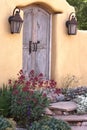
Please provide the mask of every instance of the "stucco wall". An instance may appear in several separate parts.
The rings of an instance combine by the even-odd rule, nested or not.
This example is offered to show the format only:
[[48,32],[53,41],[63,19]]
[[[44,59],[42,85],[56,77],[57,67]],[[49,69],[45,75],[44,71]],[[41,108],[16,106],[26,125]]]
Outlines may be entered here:
[[[75,75],[80,78],[80,84],[82,84],[86,85],[87,83],[87,78],[86,80],[87,74],[87,59],[86,61],[87,55],[87,31],[79,31],[78,29],[77,35],[73,36],[67,35],[67,29],[65,25],[66,20],[67,20],[70,13],[74,11],[74,8],[68,4],[65,0],[25,0],[27,1],[21,0],[4,0],[0,1],[0,30],[1,28],[0,35],[0,85],[3,83],[8,82],[6,81],[10,78],[15,78],[18,72],[22,67],[22,41],[23,43],[22,35],[23,29],[20,34],[10,34],[10,29],[8,21],[8,17],[13,14],[12,13],[13,9],[17,6],[21,8],[21,7],[28,6],[31,4],[38,3],[47,8],[53,13],[52,20],[53,21],[52,26],[52,44],[51,72],[51,77],[56,80],[59,84],[60,87],[61,85],[61,79],[67,75],[68,74]],[[21,17],[23,12],[21,10]],[[60,14],[57,12],[61,12]]]

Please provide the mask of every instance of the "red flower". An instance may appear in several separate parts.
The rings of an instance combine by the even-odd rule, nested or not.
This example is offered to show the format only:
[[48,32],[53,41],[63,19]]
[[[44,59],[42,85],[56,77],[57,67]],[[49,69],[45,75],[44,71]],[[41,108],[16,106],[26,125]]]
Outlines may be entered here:
[[46,88],[50,88],[52,87],[48,85],[47,87],[46,85]]
[[13,92],[13,95],[17,95],[19,92],[16,88]]
[[56,94],[60,94],[61,93],[61,89],[57,88],[56,88],[55,92]]
[[49,86],[49,82],[47,81],[45,81],[44,84],[46,88]]
[[46,97],[48,95],[45,93],[43,93],[43,97]]
[[22,88],[23,93],[24,92],[28,92],[29,90],[29,88],[25,86],[25,87]]
[[23,70],[21,69],[19,72],[19,74],[23,74]]
[[24,74],[23,76],[22,74],[19,78],[19,80],[24,80],[25,78]]
[[31,70],[29,74],[29,77],[34,77],[35,73],[34,70]]
[[12,81],[10,78],[8,81],[9,86],[10,84],[11,86]]
[[33,78],[30,78],[29,81],[33,81]]
[[41,73],[37,76],[41,78],[43,77],[43,73]]
[[31,81],[28,81],[24,84],[27,84],[25,85],[29,87],[31,83],[29,82]]
[[15,85],[14,83],[13,88],[16,88],[16,84]]
[[17,84],[18,82],[16,79],[14,83]]
[[38,77],[36,77],[35,76],[34,81],[38,81]]
[[39,87],[43,87],[43,81],[40,81],[39,83]]
[[34,90],[30,89],[29,88],[29,93],[31,96],[34,92]]
[[51,80],[50,83],[51,88],[54,88],[56,86],[56,82],[53,80]]

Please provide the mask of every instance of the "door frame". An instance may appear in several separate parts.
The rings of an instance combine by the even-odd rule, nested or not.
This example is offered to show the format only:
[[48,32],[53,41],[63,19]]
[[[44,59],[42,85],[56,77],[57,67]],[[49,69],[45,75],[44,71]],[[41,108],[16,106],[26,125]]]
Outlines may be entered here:
[[50,45],[49,52],[50,50],[49,55],[49,80],[51,77],[51,59],[52,55],[51,57],[52,53],[52,14],[50,14],[50,38],[49,45],[50,43],[49,47]]

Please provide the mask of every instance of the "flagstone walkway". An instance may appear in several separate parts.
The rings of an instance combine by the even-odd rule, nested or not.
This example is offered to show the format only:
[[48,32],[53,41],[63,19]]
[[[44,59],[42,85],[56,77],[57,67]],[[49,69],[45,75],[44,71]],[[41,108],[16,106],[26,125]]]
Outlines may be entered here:
[[72,102],[73,101],[70,101],[66,102],[62,102],[52,103],[49,108],[49,109],[51,112],[48,111],[48,114],[52,114],[53,111],[53,115],[50,115],[53,117],[57,119],[60,119],[65,121],[69,123],[72,129],[73,130],[87,130],[87,114],[81,115],[76,115],[71,112],[75,111],[77,108],[77,107],[76,103]]
[[71,127],[72,129],[73,130],[87,130],[87,126],[75,126]]

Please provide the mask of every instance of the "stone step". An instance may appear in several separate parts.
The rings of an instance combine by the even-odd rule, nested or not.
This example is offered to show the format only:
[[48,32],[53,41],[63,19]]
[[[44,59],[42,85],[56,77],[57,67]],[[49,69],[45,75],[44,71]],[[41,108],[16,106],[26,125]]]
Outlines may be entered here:
[[66,115],[68,116],[61,115],[53,116],[54,118],[63,120],[69,122],[86,122],[87,120],[87,114],[83,115]]
[[[87,130],[87,126],[72,126],[71,129],[74,130]],[[16,130],[28,130],[26,129],[20,128],[16,128]]]
[[26,130],[28,129],[20,128],[16,128],[16,130]]
[[49,109],[52,110],[59,110],[68,112],[73,111],[77,109],[77,104],[75,102],[71,101],[61,101],[63,102],[52,103],[50,104]]
[[72,126],[72,128],[71,126],[72,130],[87,130],[87,126]]

